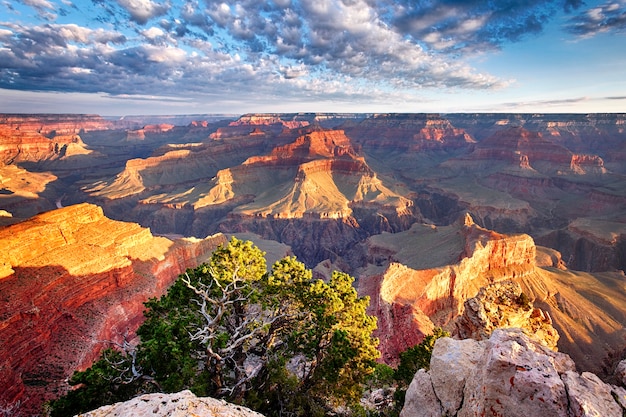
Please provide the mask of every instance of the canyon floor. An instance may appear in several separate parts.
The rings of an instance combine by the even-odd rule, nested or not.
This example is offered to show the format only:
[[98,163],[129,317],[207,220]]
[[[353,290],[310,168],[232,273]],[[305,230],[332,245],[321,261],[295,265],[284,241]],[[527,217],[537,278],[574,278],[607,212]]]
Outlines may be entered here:
[[74,369],[87,367],[107,340],[132,339],[146,298],[160,295],[180,272],[205,260],[213,249],[232,235],[252,240],[268,253],[269,262],[294,254],[323,279],[336,269],[355,276],[359,293],[371,297],[370,313],[378,316],[381,359],[393,365],[399,352],[417,343],[437,325],[456,332],[467,301],[493,282],[516,281],[538,309],[547,314],[559,334],[558,349],[571,355],[579,369],[608,377],[618,360],[626,355],[626,141],[626,114],[298,114],[251,114],[229,119],[201,116],[108,118],[92,115],[0,115],[0,349],[0,371],[7,377],[0,387],[0,408],[19,401],[24,411],[35,412],[42,402],[67,389],[66,379]]

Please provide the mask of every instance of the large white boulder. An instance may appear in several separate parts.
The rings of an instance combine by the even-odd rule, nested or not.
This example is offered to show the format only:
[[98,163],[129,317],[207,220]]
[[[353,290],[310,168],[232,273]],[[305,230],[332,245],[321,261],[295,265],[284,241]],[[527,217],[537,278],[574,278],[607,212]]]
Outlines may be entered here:
[[547,348],[518,329],[496,329],[487,341],[443,339],[436,340],[429,371],[420,370],[416,375],[407,392],[405,405],[400,417],[437,416],[476,417],[528,417],[537,416],[568,417],[591,416],[622,417],[626,410],[626,390],[606,384],[593,374],[588,373],[578,374],[570,357]]
[[81,417],[187,417],[191,416],[204,417],[263,417],[263,415],[243,407],[231,404],[224,401],[208,397],[197,397],[190,391],[186,390],[177,393],[167,394],[160,393],[143,395],[127,401],[101,407],[91,412],[80,414]]

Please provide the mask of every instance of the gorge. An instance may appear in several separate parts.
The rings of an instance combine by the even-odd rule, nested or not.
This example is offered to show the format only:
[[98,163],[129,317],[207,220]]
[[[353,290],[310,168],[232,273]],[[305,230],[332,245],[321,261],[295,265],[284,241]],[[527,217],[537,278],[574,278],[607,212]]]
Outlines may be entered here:
[[[233,235],[252,239],[266,252],[297,256],[320,278],[328,278],[333,269],[353,274],[359,294],[370,296],[370,314],[377,315],[382,361],[395,365],[399,354],[439,326],[459,334],[473,332],[459,321],[467,309],[466,302],[491,285],[514,282],[559,333],[557,348],[574,359],[578,371],[590,371],[606,379],[626,353],[626,165],[626,114],[327,114],[297,113],[224,116],[102,118],[94,115],[0,115],[0,337],[1,407],[19,402],[22,414],[35,413],[44,401],[68,389],[66,380],[74,369],[88,367],[106,341],[132,340],[142,317],[143,301],[162,294],[177,275],[207,259],[213,249]],[[513,317],[493,317],[496,322],[514,321]]]

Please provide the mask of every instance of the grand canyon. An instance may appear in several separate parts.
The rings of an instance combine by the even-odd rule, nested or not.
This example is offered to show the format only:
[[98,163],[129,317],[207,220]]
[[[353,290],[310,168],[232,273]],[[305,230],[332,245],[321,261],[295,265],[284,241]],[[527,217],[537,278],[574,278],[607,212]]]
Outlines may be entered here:
[[[381,361],[396,366],[401,353],[441,326],[458,339],[485,339],[496,327],[531,327],[543,344],[572,358],[567,372],[592,372],[604,381],[614,383],[614,372],[626,351],[626,114],[410,114],[278,113],[274,114],[105,117],[70,114],[0,114],[0,407],[25,415],[39,414],[44,403],[70,390],[67,380],[75,369],[86,369],[110,343],[134,342],[146,299],[162,295],[181,273],[207,260],[214,249],[234,236],[255,242],[272,261],[293,254],[323,280],[336,269],[354,276],[358,294],[370,296],[369,313],[378,317]],[[500,306],[490,292],[511,284],[530,299],[534,307],[525,314]]]

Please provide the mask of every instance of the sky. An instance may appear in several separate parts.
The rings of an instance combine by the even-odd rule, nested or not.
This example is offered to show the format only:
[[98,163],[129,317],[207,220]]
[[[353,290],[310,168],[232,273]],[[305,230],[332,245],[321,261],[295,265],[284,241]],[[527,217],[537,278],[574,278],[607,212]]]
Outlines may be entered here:
[[0,0],[0,113],[88,113],[109,116],[121,115],[274,112],[433,112],[438,113],[471,112],[579,113],[626,112],[626,0],[526,0],[223,0]]

